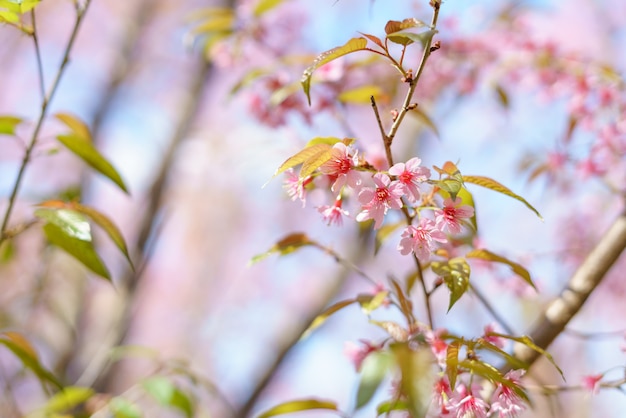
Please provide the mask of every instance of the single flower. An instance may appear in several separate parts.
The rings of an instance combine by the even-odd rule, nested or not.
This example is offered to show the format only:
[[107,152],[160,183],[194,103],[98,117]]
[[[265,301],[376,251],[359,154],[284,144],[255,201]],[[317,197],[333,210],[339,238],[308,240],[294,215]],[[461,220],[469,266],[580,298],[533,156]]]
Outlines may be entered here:
[[403,206],[401,198],[403,194],[402,187],[397,183],[392,183],[389,177],[385,174],[381,173],[377,173],[372,177],[377,188],[366,187],[361,190],[358,199],[362,206],[362,211],[356,216],[356,220],[360,222],[370,219],[375,220],[374,228],[377,229],[381,227],[384,216],[389,209],[399,209]]
[[442,231],[448,231],[453,234],[457,234],[460,233],[464,220],[469,219],[474,215],[474,210],[471,206],[462,204],[462,200],[460,197],[456,197],[455,201],[449,198],[445,199],[443,203],[444,205],[442,209],[437,209],[434,211],[435,215],[435,222]]
[[421,218],[418,226],[410,225],[403,232],[397,248],[402,255],[407,255],[413,251],[417,258],[422,262],[426,262],[430,259],[430,255],[437,247],[437,242],[442,243],[447,242],[445,234],[439,230],[436,224],[431,220],[427,218]]
[[398,181],[402,186],[405,193],[411,202],[416,202],[420,196],[419,185],[429,179],[431,174],[428,168],[420,166],[421,162],[419,158],[415,157],[404,163],[397,163],[389,169],[389,174],[396,176]]
[[354,188],[359,185],[361,180],[358,172],[353,169],[358,165],[357,151],[352,155],[350,148],[340,141],[334,145],[331,150],[331,158],[320,166],[320,171],[324,174],[329,176],[335,180],[331,188],[332,191],[338,193],[344,185]]
[[342,209],[342,199],[340,195],[339,195],[332,206],[326,205],[321,206],[317,208],[321,214],[324,220],[328,225],[335,224],[341,226],[343,222],[343,216],[349,216],[348,212]]

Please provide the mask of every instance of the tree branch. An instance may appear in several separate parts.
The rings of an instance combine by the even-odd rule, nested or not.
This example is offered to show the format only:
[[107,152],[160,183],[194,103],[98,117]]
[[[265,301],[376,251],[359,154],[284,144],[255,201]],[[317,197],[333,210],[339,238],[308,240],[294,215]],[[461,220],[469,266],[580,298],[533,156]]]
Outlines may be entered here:
[[[580,310],[587,299],[600,283],[626,247],[626,209],[621,215],[617,218],[609,229],[571,278],[562,293],[548,305],[528,334],[538,346],[545,349],[553,342],[558,335],[562,333],[569,322]],[[530,366],[539,358],[539,353],[522,344],[517,343],[514,347],[514,356]],[[500,370],[506,372],[512,368],[508,363]]]

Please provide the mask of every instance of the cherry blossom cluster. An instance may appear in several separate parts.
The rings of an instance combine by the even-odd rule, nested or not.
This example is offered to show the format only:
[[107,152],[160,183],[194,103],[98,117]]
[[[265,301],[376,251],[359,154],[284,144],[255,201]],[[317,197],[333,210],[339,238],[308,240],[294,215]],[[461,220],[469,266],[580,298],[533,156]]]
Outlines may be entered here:
[[[403,255],[413,254],[422,262],[427,262],[439,245],[448,242],[447,234],[459,234],[474,214],[474,209],[470,205],[465,205],[460,197],[444,199],[441,207],[426,206],[425,203],[433,204],[435,188],[427,183],[431,176],[431,171],[421,165],[421,159],[414,157],[405,162],[396,163],[386,171],[372,171],[371,165],[358,156],[358,151],[340,141],[332,147],[329,159],[320,166],[318,172],[312,176],[302,178],[292,170],[286,170],[284,186],[292,200],[300,200],[304,206],[308,187],[328,187],[333,199],[332,204],[320,206],[318,209],[326,223],[341,225],[344,217],[349,217],[350,213],[343,208],[344,196],[356,195],[360,206],[354,219],[359,222],[374,221],[374,230],[382,227],[385,218],[390,210],[406,213],[410,220],[402,233],[397,249]],[[424,215],[426,209],[430,209],[432,218]],[[427,189],[426,197],[422,200],[422,189]]]
[[[462,370],[458,370],[458,378],[453,388],[446,374],[446,356],[448,345],[444,340],[446,330],[441,329],[434,332],[430,331],[420,331],[425,335],[425,339],[437,361],[440,376],[434,381],[432,402],[428,416],[442,418],[464,418],[468,417],[483,418],[491,417],[506,418],[516,418],[526,410],[525,401],[512,389],[513,385],[521,387],[521,379],[524,374],[524,370],[513,370],[504,375],[504,381],[510,381],[510,386],[497,382],[488,397],[483,396],[485,389],[478,379],[469,376]],[[370,354],[384,350],[384,344],[376,344],[366,340],[361,340],[359,345],[347,341],[345,346],[344,353],[352,362],[357,372],[362,369],[364,361]],[[488,325],[482,338],[500,348],[505,347],[502,338],[492,336],[493,325]],[[393,399],[401,399],[403,395],[399,384],[393,384]]]

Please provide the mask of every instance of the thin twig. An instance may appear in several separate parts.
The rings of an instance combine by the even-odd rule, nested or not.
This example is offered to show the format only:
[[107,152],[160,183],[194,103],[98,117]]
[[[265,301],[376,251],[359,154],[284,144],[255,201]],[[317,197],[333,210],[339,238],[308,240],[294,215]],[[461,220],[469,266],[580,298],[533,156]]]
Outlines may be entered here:
[[69,56],[77,36],[81,23],[90,4],[91,0],[86,0],[84,7],[81,9],[77,8],[77,14],[75,23],[67,45],[64,52],[62,60],[54,80],[47,95],[45,95],[42,101],[41,111],[35,126],[32,136],[24,154],[18,173],[8,200],[8,204],[5,212],[0,230],[0,244],[6,239],[6,233],[8,226],[16,201],[17,196],[23,180],[26,169],[31,159],[32,153],[38,141],[39,135],[49,108],[49,104],[53,98],[56,92],[65,69],[69,61]]
[[42,103],[45,99],[45,81],[42,62],[41,54],[38,39],[38,35],[36,25],[35,9],[33,8],[31,11],[31,18],[32,22],[33,30],[32,36],[35,49],[39,79],[39,84],[41,95]]
[[[381,132],[384,142],[387,159],[390,167],[393,166],[393,156],[391,152],[391,147],[394,138],[406,114],[410,109],[410,104],[419,80],[431,52],[432,36],[425,44],[421,59],[416,74],[408,79],[409,74],[404,75],[409,83],[409,87],[402,106],[395,118],[393,123],[388,133]],[[429,293],[424,280],[423,273],[420,261],[415,255],[413,255],[416,265],[416,269],[419,281],[423,290],[425,307],[427,311],[429,326],[434,330],[434,323]],[[433,14],[430,27],[434,30],[437,24],[439,13],[439,4],[433,5]],[[404,205],[402,210],[409,226],[412,222],[412,218]],[[375,102],[372,97],[372,104],[379,123],[379,127],[382,127]]]
[[[403,119],[410,109],[409,107],[416,88],[427,61],[431,53],[432,37],[425,43],[422,56],[416,73],[412,77],[409,83],[409,87],[402,106],[398,113],[398,114],[387,136],[390,142],[392,142],[396,134]],[[434,11],[430,27],[434,30],[438,21],[439,11],[439,7],[433,7]]]
[[475,286],[470,283],[469,286],[470,289],[479,300],[494,319],[509,335],[518,335],[512,328],[493,307],[482,293]]
[[333,257],[336,261],[354,272],[358,275],[364,278],[374,285],[376,286],[378,284],[375,280],[353,263],[348,260],[337,253],[333,250],[320,244],[316,242],[312,242],[312,246],[321,250],[325,253]]
[[375,115],[380,132],[389,166],[391,167],[393,164],[393,157],[392,157],[389,138],[385,132],[383,125],[377,105],[373,94],[370,98],[372,107]]

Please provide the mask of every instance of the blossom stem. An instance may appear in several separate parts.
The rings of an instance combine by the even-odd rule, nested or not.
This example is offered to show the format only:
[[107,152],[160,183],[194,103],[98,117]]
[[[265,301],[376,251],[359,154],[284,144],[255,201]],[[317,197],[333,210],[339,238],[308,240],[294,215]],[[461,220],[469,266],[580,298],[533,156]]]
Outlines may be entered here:
[[[416,88],[420,77],[423,72],[426,63],[431,53],[432,37],[425,42],[424,48],[420,62],[416,72],[409,82],[409,87],[402,106],[396,118],[387,135],[389,146],[390,147],[402,121],[410,109],[409,107]],[[435,30],[439,14],[439,6],[433,8],[434,10],[430,26],[432,30]]]
[[316,242],[312,242],[311,245],[316,248],[333,257],[336,261],[354,272],[374,285],[377,285],[377,282],[371,277],[357,266],[337,253],[335,251]]

